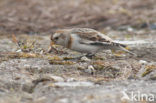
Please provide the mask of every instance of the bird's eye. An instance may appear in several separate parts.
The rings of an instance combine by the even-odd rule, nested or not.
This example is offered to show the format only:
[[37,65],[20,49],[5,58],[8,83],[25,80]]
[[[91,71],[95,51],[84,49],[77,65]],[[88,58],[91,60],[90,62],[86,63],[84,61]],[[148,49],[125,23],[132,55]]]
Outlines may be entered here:
[[56,37],[55,40],[58,40],[60,38]]

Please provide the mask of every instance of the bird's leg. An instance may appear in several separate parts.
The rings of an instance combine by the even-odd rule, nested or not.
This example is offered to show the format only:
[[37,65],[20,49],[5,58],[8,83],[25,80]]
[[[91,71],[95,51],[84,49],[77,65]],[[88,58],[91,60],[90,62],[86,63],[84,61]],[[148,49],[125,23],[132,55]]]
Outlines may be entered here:
[[48,49],[47,53],[49,53],[53,51],[56,53],[58,53],[57,49],[52,46],[51,45]]

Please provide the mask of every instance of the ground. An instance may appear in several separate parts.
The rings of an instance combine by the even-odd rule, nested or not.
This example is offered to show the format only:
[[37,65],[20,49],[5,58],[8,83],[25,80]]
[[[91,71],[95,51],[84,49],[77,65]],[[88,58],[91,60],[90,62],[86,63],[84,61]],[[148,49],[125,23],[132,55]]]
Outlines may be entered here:
[[[142,103],[150,102],[149,98],[154,95],[153,103],[156,101],[156,90],[155,86],[156,74],[156,19],[155,15],[156,7],[154,0],[150,0],[146,1],[142,0],[135,1],[135,0],[128,1],[124,0],[108,0],[104,1],[100,0],[82,0],[76,1],[68,0],[68,2],[61,0],[44,0],[46,1],[38,0],[29,0],[31,1],[23,0],[24,1],[16,0],[13,1],[9,0],[0,0],[0,103],[134,103],[138,101]],[[71,28],[74,27],[86,27],[93,28],[101,32],[115,40],[122,43],[127,44],[130,51],[134,52],[138,56],[131,55],[121,51],[115,51],[115,53],[110,50],[105,50],[96,54],[92,59],[85,57],[79,58],[77,57],[85,55],[56,45],[58,52],[54,51],[47,53],[50,43],[50,36],[57,28]],[[144,94],[148,97],[141,98],[140,94]],[[125,93],[129,98],[123,98]],[[138,95],[134,99],[132,94]]]

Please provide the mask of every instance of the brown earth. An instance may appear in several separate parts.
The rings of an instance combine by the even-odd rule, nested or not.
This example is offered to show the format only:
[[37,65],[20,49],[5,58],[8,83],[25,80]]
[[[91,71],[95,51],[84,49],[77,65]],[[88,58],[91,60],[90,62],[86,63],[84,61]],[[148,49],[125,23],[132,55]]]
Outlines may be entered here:
[[[156,55],[156,18],[156,1],[154,0],[97,0],[78,0],[76,1],[70,0],[5,0],[0,0],[0,76],[0,103],[135,103],[138,99],[132,100],[131,94],[134,93],[139,98],[138,93],[145,94],[150,98],[151,95],[154,95],[153,103],[156,101]],[[47,53],[50,41],[49,36],[52,32],[59,28],[71,28],[74,27],[88,27],[98,30],[112,38],[128,45],[131,51],[137,54],[137,56],[133,56],[127,53],[121,51],[117,51],[113,54],[110,50],[99,52],[91,59],[84,57],[76,58],[83,55],[83,54],[63,48],[57,45],[58,53],[52,51],[51,53]],[[126,99],[122,98],[125,92],[130,99]],[[144,98],[141,103],[149,102],[149,99]]]

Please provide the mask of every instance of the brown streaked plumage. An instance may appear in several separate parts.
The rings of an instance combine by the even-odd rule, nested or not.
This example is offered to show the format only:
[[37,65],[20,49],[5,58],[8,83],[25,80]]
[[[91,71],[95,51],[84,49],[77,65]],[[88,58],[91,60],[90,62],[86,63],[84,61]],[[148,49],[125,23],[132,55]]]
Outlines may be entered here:
[[[107,36],[106,36],[99,32],[95,30],[87,28],[74,28],[70,30],[72,31],[70,32],[78,34],[80,37],[88,40],[94,41],[107,42],[112,42],[112,39]],[[100,35],[101,34],[103,35]]]
[[90,53],[95,53],[101,50],[106,49],[112,49],[110,50],[120,49],[127,52],[131,54],[135,54],[125,49],[126,45],[114,42],[112,39],[105,35],[93,29],[87,28],[74,28],[72,29],[63,29],[56,31],[56,33],[51,36],[51,40],[56,44],[61,45],[65,47],[76,51]]

